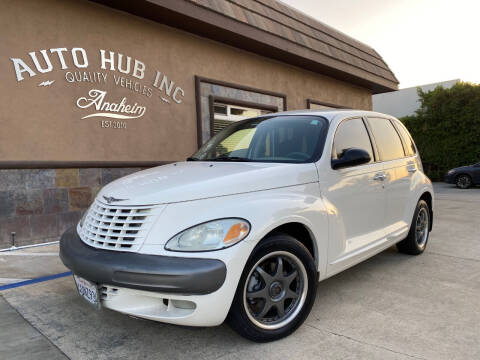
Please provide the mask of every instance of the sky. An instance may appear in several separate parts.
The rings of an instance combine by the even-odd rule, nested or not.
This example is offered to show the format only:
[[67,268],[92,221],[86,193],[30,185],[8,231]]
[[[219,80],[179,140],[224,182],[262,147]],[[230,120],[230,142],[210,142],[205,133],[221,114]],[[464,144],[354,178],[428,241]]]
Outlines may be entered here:
[[399,88],[416,86],[455,79],[476,83],[480,83],[480,0],[305,0],[282,0],[282,1],[372,47],[381,55],[400,82]]

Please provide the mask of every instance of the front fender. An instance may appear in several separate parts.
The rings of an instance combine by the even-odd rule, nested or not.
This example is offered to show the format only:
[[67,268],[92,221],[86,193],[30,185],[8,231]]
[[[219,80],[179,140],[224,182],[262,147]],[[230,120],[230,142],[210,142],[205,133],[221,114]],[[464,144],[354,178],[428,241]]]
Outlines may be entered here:
[[[173,253],[164,250],[164,245],[169,239],[185,229],[210,220],[233,217],[246,219],[251,225],[251,232],[243,242],[242,248],[248,248],[250,252],[269,232],[282,225],[294,222],[302,224],[306,227],[314,240],[315,258],[320,274],[325,274],[328,237],[328,219],[326,209],[320,196],[317,182],[302,185],[206,199],[169,204],[154,225],[140,251],[146,253],[154,253],[166,255],[178,254],[183,255],[189,253]],[[234,249],[239,245],[235,245],[230,248],[218,251],[198,253],[192,253],[197,257],[234,256],[238,262],[239,253]],[[243,266],[251,253],[247,253],[242,260]]]

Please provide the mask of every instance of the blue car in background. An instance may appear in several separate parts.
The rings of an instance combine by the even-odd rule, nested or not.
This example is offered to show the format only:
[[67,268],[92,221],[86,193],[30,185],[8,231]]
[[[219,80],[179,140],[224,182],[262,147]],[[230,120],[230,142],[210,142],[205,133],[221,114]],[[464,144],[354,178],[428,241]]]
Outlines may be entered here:
[[451,184],[455,184],[458,188],[465,189],[469,188],[473,185],[480,185],[480,162],[473,165],[465,166],[452,169],[448,171],[445,177],[445,182]]

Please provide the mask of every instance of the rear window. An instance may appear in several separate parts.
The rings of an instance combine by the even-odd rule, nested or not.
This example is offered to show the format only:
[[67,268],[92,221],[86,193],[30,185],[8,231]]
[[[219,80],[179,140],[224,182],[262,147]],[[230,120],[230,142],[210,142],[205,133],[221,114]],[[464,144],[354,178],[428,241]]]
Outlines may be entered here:
[[410,135],[403,125],[402,124],[398,122],[396,126],[399,132],[403,139],[406,146],[406,155],[408,156],[412,156],[416,153],[416,149],[412,139]]
[[380,118],[368,118],[372,131],[373,135],[377,144],[381,159],[385,161],[401,158],[405,156],[403,146],[399,136],[397,132],[390,121],[386,119]]

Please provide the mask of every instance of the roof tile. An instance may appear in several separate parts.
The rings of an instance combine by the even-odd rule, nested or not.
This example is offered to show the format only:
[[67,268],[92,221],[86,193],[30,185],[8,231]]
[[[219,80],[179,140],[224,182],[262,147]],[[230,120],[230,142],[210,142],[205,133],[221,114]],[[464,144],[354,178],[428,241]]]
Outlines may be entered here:
[[392,71],[374,49],[324,24],[319,21],[276,0],[185,0],[201,5],[226,16],[264,31],[274,34],[311,50],[328,56],[332,56],[338,60],[393,82],[398,83]]

